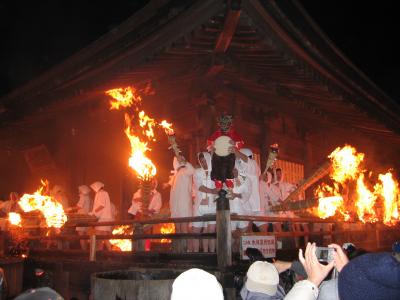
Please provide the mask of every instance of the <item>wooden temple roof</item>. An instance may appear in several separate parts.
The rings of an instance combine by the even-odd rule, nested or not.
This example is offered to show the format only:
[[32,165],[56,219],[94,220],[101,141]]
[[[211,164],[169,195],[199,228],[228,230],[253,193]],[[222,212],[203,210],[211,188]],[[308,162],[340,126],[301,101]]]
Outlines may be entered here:
[[153,0],[119,26],[59,65],[0,99],[0,121],[3,127],[40,118],[47,114],[57,113],[61,111],[104,96],[105,89],[129,85],[144,85],[150,81],[166,102],[183,99],[197,87],[215,93],[220,87],[245,96],[266,111],[278,110],[294,115],[308,124],[317,121],[322,124],[353,130],[374,137],[379,137],[391,142],[400,143],[400,105],[386,95],[347,59],[317,27],[296,1],[276,1],[245,0],[241,1],[199,0],[178,1],[170,0]]

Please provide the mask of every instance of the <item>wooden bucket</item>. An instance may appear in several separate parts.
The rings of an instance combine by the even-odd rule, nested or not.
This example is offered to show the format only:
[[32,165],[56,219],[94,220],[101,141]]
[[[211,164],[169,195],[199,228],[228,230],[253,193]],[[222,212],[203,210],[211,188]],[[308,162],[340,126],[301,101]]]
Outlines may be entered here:
[[91,292],[94,299],[98,300],[121,299],[128,300],[141,299],[164,300],[169,300],[172,290],[172,284],[174,279],[183,271],[167,269],[147,269],[135,268],[135,269],[115,271],[96,273],[92,274],[91,279]]

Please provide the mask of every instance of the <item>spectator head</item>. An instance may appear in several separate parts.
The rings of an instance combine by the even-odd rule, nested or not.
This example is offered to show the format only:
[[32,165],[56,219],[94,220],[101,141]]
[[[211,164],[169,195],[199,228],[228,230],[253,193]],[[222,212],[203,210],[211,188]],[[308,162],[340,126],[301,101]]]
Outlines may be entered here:
[[272,296],[277,293],[277,289],[279,282],[279,276],[278,272],[276,268],[273,264],[263,261],[255,261],[249,268],[247,275],[247,280],[245,284],[246,289],[251,292],[261,293],[266,294]]
[[63,299],[58,293],[51,289],[47,287],[42,287],[44,288],[31,289],[21,294],[14,299],[15,300],[44,300],[42,299],[51,300],[63,300]]
[[172,287],[171,300],[205,300],[203,299],[212,300],[222,300],[224,299],[222,287],[217,280],[215,276],[201,269],[194,268],[186,271],[179,275],[174,281]]
[[359,300],[372,299],[379,300],[400,299],[400,262],[397,261],[394,256],[389,253],[370,253],[355,258],[346,265],[339,274],[338,281],[338,286],[339,296],[341,300]]

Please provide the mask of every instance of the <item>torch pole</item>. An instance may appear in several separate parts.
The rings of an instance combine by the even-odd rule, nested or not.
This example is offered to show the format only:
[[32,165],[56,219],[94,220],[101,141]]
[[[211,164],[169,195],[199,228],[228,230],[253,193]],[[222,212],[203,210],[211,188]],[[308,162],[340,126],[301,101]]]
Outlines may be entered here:
[[152,180],[148,178],[144,179],[143,178],[140,182],[142,195],[141,199],[142,203],[142,215],[145,217],[149,216],[148,215],[148,209],[150,202],[152,187]]

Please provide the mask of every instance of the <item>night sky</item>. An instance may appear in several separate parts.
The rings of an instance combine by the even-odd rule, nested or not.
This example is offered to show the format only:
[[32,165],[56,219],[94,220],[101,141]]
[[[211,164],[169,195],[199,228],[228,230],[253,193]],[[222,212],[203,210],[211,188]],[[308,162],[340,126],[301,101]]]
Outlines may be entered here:
[[[147,1],[142,0],[94,1],[54,1],[47,0],[33,1],[11,0],[4,1],[0,0],[0,32],[2,39],[0,58],[0,95],[3,95],[65,59],[115,27],[144,5]],[[367,74],[375,83],[396,100],[400,101],[400,77],[399,73],[400,65],[400,47],[398,42],[400,23],[397,10],[394,1],[369,2],[365,1],[302,0],[300,1],[312,17],[332,41],[353,61],[355,65]]]

